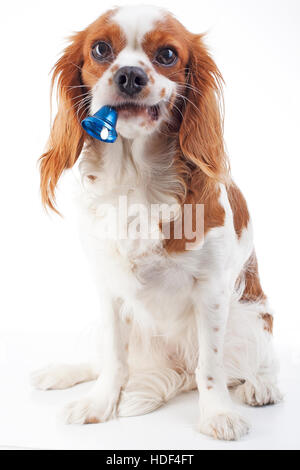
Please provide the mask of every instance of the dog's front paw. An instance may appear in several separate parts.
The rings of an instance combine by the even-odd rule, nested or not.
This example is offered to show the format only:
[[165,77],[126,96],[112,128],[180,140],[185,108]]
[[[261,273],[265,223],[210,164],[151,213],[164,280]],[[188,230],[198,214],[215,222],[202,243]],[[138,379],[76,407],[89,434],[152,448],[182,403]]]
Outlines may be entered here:
[[256,386],[247,381],[243,384],[238,387],[236,391],[236,395],[238,399],[244,403],[254,407],[257,406],[262,406],[276,404],[282,401],[283,396],[278,388],[275,384],[259,380],[258,379]]
[[62,416],[63,421],[67,424],[94,424],[104,422],[115,417],[117,407],[118,399],[114,398],[109,399],[105,400],[94,396],[88,396],[73,402],[67,405],[63,411]]
[[249,424],[241,417],[237,413],[230,411],[232,412],[227,412],[216,414],[212,416],[204,418],[200,423],[199,429],[202,433],[210,436],[216,439],[220,440],[231,441],[238,440],[248,433],[250,429]]

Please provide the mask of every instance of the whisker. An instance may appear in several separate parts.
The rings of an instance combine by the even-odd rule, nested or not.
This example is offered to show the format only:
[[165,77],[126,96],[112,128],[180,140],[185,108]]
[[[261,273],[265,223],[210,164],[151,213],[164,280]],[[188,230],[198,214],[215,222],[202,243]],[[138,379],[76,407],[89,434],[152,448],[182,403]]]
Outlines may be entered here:
[[184,100],[188,101],[193,107],[194,105],[194,107],[199,114],[200,112],[196,105],[190,100],[186,97],[178,93],[176,93],[176,97],[177,96],[183,99]]
[[87,87],[86,85],[82,85],[70,86],[65,85],[61,88],[75,89],[73,88],[87,88]]
[[90,92],[82,94],[81,94],[72,98],[71,97],[71,101],[75,100],[82,97],[87,96],[87,95],[90,96]]
[[203,96],[202,92],[197,88],[187,83],[179,82],[177,82],[177,85],[181,88],[186,88],[191,90],[197,93],[201,96]]
[[89,95],[90,96],[85,96],[85,97],[79,100],[77,101],[79,102],[74,103],[72,106],[72,108],[76,109],[76,108],[82,104],[87,100],[90,100],[91,96]]
[[[94,74],[90,72],[87,70],[85,70],[86,72],[94,78],[96,78],[97,80],[100,78],[98,77]],[[72,62],[69,62],[81,71],[83,70],[82,67],[81,67],[76,64]]]
[[[88,111],[90,106],[90,99],[86,98],[85,98],[81,103],[77,110],[76,115],[80,122],[81,120],[81,119],[84,113]],[[82,111],[80,115],[79,117],[79,114],[80,111]]]
[[172,106],[176,108],[180,114],[183,119],[184,117],[181,111],[176,104],[167,99],[164,101],[170,102],[168,103],[172,104]]
[[87,104],[90,104],[90,98],[89,100],[87,96],[85,99],[81,100],[78,104],[74,106],[74,110],[75,109],[77,108],[76,112],[78,113],[81,109],[81,108]]

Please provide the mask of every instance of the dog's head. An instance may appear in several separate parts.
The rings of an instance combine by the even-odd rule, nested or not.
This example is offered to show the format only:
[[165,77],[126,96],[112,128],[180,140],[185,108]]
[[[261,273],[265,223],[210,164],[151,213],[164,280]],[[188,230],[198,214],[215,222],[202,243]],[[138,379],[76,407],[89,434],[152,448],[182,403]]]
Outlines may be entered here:
[[158,131],[173,133],[178,142],[181,154],[209,176],[220,178],[223,172],[222,159],[223,149],[222,126],[217,99],[221,78],[218,70],[203,44],[202,36],[190,33],[170,14],[156,7],[129,6],[109,11],[83,31],[74,35],[64,53],[54,68],[53,83],[57,81],[59,100],[59,108],[51,133],[48,151],[43,155],[41,165],[41,188],[44,203],[53,208],[55,186],[64,169],[72,167],[76,161],[88,136],[83,131],[80,123],[88,114],[93,114],[106,104],[112,106],[119,112],[117,130],[122,137],[132,139],[141,135],[148,135]]

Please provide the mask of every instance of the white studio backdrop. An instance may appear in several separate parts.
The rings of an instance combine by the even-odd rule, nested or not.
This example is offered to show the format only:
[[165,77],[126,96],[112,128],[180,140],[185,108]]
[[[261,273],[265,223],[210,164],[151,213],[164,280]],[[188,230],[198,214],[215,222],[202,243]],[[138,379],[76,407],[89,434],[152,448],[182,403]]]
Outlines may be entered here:
[[[73,32],[84,28],[114,3],[95,0],[43,0],[12,1],[1,4],[0,26],[1,44],[1,167],[0,180],[1,294],[0,365],[9,365],[12,360],[26,361],[26,352],[16,359],[14,355],[14,338],[21,336],[28,347],[35,351],[36,365],[43,359],[40,349],[44,346],[53,351],[50,361],[60,352],[67,356],[84,338],[80,331],[89,332],[98,313],[98,300],[88,266],[80,247],[72,201],[76,171],[70,171],[61,181],[58,191],[58,205],[65,218],[47,216],[40,203],[37,160],[43,151],[49,134],[50,112],[49,99],[50,79],[49,72],[66,43],[65,38]],[[276,312],[275,334],[277,343],[287,346],[292,361],[300,365],[299,251],[300,135],[299,105],[300,101],[300,0],[158,0],[151,1],[170,10],[194,33],[207,32],[207,43],[224,77],[225,83],[225,136],[234,178],[247,199],[254,223],[256,246],[263,286]],[[141,3],[118,0],[115,4]]]

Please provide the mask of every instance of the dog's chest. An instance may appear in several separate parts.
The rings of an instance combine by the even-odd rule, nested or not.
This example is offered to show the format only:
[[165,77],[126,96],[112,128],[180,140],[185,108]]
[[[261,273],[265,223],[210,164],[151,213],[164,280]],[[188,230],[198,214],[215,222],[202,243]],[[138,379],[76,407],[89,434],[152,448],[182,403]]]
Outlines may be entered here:
[[92,198],[87,194],[85,195],[84,214],[82,225],[85,244],[92,258],[97,258],[97,263],[108,281],[118,285],[118,289],[130,292],[134,295],[154,289],[156,294],[160,291],[176,292],[185,288],[193,282],[194,271],[191,263],[187,263],[187,257],[191,258],[191,253],[170,256],[164,249],[164,242],[160,227],[160,219],[157,213],[157,206],[153,211],[153,205],[143,187],[131,187],[126,191],[121,188],[116,188],[109,194]]
[[[194,278],[199,276],[199,268],[205,249],[195,257],[192,252],[169,255],[164,248],[164,241],[160,226],[162,212],[159,207],[170,207],[177,203],[175,187],[178,189],[178,182],[170,161],[165,161],[163,155],[155,159],[156,167],[153,162],[154,157],[140,153],[135,161],[120,149],[120,153],[105,155],[103,160],[99,165],[97,156],[87,155],[81,167],[82,176],[85,181],[85,189],[82,195],[83,219],[82,225],[85,245],[98,271],[116,290],[132,297],[160,295],[159,293],[174,292],[183,291],[193,285]],[[89,179],[89,175],[94,175],[96,179]],[[174,217],[174,212],[170,211],[171,217]],[[162,166],[158,161],[165,162]]]

